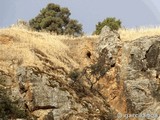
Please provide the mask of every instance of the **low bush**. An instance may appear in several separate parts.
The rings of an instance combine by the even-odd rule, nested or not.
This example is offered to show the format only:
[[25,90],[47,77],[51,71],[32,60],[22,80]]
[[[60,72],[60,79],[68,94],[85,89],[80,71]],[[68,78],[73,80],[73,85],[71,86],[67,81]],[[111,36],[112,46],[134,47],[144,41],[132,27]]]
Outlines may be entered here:
[[21,118],[27,118],[27,114],[25,110],[22,110],[17,107],[15,103],[13,103],[7,95],[6,89],[0,87],[0,118],[2,118],[4,120],[12,119]]
[[117,29],[121,28],[121,22],[118,18],[118,21],[116,18],[113,17],[107,18],[102,21],[103,22],[98,22],[97,26],[96,24],[96,30],[92,33],[98,35],[100,34],[102,29],[104,26],[108,26],[111,30],[119,30]]
[[77,80],[80,74],[80,71],[77,69],[75,69],[69,73],[69,78],[70,78],[75,81]]

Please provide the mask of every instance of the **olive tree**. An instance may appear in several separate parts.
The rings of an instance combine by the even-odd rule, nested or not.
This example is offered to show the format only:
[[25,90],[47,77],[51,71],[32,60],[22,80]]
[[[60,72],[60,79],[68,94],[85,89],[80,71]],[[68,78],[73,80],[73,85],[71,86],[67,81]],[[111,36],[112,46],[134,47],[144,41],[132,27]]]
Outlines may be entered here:
[[75,36],[82,35],[82,25],[76,20],[70,18],[70,16],[71,14],[69,9],[64,7],[60,7],[59,5],[52,3],[48,4],[45,9],[44,7],[37,16],[29,21],[30,26],[36,30],[38,31],[40,30],[44,30],[57,33],[58,34],[64,34],[73,35]]

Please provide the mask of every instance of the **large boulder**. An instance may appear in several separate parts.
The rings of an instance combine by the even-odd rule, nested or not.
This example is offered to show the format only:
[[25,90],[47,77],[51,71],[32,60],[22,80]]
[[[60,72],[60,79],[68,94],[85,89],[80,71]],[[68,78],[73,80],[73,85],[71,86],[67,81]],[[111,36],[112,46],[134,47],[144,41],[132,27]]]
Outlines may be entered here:
[[[77,87],[83,87],[83,84],[73,83],[74,84],[69,84],[67,81],[67,76],[59,78],[53,74],[49,74],[43,70],[38,69],[40,68],[34,67],[21,67],[17,69],[17,79],[19,83],[19,86],[21,94],[23,94],[24,98],[22,98],[26,101],[25,104],[28,110],[36,117],[40,120],[54,120],[67,119],[71,120],[80,119],[92,119],[105,118],[103,119],[113,118],[112,112],[113,112],[110,106],[106,106],[107,102],[102,97],[92,93],[86,93],[88,89],[81,91],[80,88],[74,88]],[[75,84],[79,85],[75,87]],[[80,95],[83,94],[83,97]]]
[[20,90],[22,94],[25,94],[26,105],[29,110],[29,111],[33,112],[36,117],[42,117],[42,114],[37,114],[40,112],[34,112],[40,110],[47,113],[45,113],[43,119],[45,118],[46,120],[49,119],[59,120],[62,117],[72,113],[72,114],[76,112],[72,109],[78,109],[75,107],[78,107],[80,111],[78,112],[84,112],[88,110],[84,108],[79,104],[77,104],[73,97],[65,88],[61,87],[62,83],[61,85],[56,79],[55,76],[51,75],[48,74],[43,71],[42,71],[37,68],[33,67],[29,67],[27,68],[18,68],[17,73],[17,78],[19,81]]
[[[157,99],[159,95],[159,89],[158,91],[159,85],[159,71],[160,67],[159,63],[160,57],[160,39],[159,35],[154,37],[146,37],[140,38],[130,42],[125,43],[122,49],[121,66],[122,64],[121,73],[121,81],[122,79],[124,81],[124,85],[126,98],[128,108],[128,112],[133,113],[150,113],[150,112],[146,110],[150,109],[154,114],[159,114],[159,109],[156,109],[152,106],[158,103],[159,103],[159,99]],[[150,119],[154,119],[152,118],[147,118]]]
[[122,45],[122,40],[121,42],[120,37],[118,33],[116,32],[118,31],[111,31],[109,27],[105,26],[104,28],[103,26],[100,36],[99,40],[100,38],[97,48],[98,48],[98,52],[100,53],[105,49],[107,49],[107,53],[106,56],[108,60],[110,59],[112,63],[115,63],[118,56],[118,53]]
[[[125,99],[126,105],[126,109],[125,114],[148,114],[155,115],[159,114],[159,105],[160,99],[159,95],[160,95],[159,89],[160,69],[160,36],[148,37],[143,37],[132,41],[124,42],[121,41],[119,36],[117,32],[113,31],[110,31],[108,27],[103,27],[100,39],[98,46],[98,52],[99,52],[103,51],[106,57],[106,62],[110,62],[110,64],[115,64],[112,69],[116,69],[114,70],[116,71],[109,76],[113,78],[112,79],[117,81],[117,85],[123,87],[121,94]],[[119,112],[124,114],[124,110],[123,113],[119,108],[118,110]],[[157,117],[155,118],[151,117],[146,119],[156,119]],[[108,71],[107,74],[109,75],[111,71]],[[120,100],[116,102],[120,102]],[[129,118],[132,119],[134,118]],[[142,118],[137,118],[140,119]]]

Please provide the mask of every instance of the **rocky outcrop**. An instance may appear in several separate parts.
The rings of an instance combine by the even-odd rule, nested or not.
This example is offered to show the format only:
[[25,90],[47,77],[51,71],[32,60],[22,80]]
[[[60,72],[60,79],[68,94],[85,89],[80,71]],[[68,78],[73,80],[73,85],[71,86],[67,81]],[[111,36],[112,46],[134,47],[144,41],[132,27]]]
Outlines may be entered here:
[[110,63],[111,61],[113,65],[115,63],[118,56],[119,49],[120,49],[122,45],[122,40],[121,42],[120,37],[118,33],[116,32],[118,31],[111,31],[109,27],[105,26],[102,30],[100,36],[100,40],[97,47],[98,49],[99,54],[100,52],[101,54],[102,50],[107,49],[107,53],[106,56],[108,60],[105,61],[111,60]]
[[[80,119],[114,119],[114,114],[116,113],[105,100],[101,94],[97,91],[93,91],[88,88],[82,83],[77,82],[75,83],[70,79],[68,79],[66,74],[50,74],[43,69],[43,70],[33,66],[27,66],[25,67],[21,67],[17,68],[16,75],[14,79],[12,78],[7,78],[4,80],[8,81],[15,80],[8,89],[12,90],[11,91],[9,95],[11,98],[12,102],[17,101],[17,105],[18,105],[20,109],[22,109],[26,110],[30,117],[30,118],[27,119],[50,120],[54,120],[67,119],[71,120]],[[4,86],[7,86],[8,82],[6,85],[4,82]],[[57,68],[57,72],[59,68]]]
[[[112,32],[105,28],[104,27],[103,32],[104,33],[101,37],[101,41],[99,43],[99,48],[102,52],[105,48],[106,49],[110,52],[106,52],[106,57],[109,58],[111,57],[114,60],[110,62],[113,62],[115,65],[114,69],[117,71],[113,75],[117,74],[118,75],[113,77],[117,81],[119,85],[123,87],[123,91],[121,91],[121,95],[124,97],[126,106],[126,110],[124,111],[120,109],[117,110],[122,114],[128,114],[132,115],[137,114],[141,115],[142,114],[147,114],[151,116],[144,116],[143,119],[148,119],[152,120],[153,119],[157,119],[160,111],[159,110],[159,72],[160,48],[160,36],[149,37],[145,37],[137,39],[133,41],[125,42],[122,43],[117,34],[117,33]],[[132,116],[131,115],[130,119],[136,119]],[[137,119],[142,119],[142,117],[140,118],[137,117]],[[111,34],[112,35],[112,39],[110,39]],[[109,70],[107,74],[109,74]],[[155,118],[152,116],[156,116]],[[120,100],[117,101],[120,102]]]
[[49,74],[44,72],[37,68],[31,67],[28,68],[19,68],[17,74],[18,79],[21,93],[23,93],[27,102],[26,105],[29,111],[34,113],[33,114],[37,117],[42,117],[42,115],[38,116],[38,114],[36,113],[42,112],[42,111],[46,113],[43,119],[53,119],[55,120],[62,119],[62,117],[67,116],[71,114],[75,113],[75,109],[78,109],[77,112],[87,112],[87,109],[83,108],[81,104],[76,103],[76,102],[71,94],[67,89],[69,89],[65,84],[67,84],[67,82],[64,84],[62,83],[63,79],[62,77],[61,80],[62,81],[57,81],[60,80],[59,78],[53,75],[49,75]]
[[[76,48],[71,46],[70,50],[75,50],[70,52],[64,44],[66,51],[67,49],[67,55],[63,53],[64,56],[60,56],[55,49],[53,55],[47,50],[43,50],[36,48],[30,48],[29,51],[31,55],[35,55],[33,64],[22,64],[26,61],[24,58],[20,65],[19,62],[14,62],[14,67],[5,69],[5,65],[11,66],[8,62],[4,64],[4,61],[1,57],[0,72],[0,89],[5,90],[5,94],[9,96],[5,98],[10,99],[11,103],[16,105],[16,109],[19,109],[23,114],[25,119],[40,120],[105,120],[134,119],[155,120],[160,119],[158,115],[160,114],[160,72],[160,36],[146,37],[141,38],[131,41],[125,42],[121,40],[119,34],[115,31],[110,31],[109,27],[104,27],[97,43],[87,41],[85,47],[81,44],[81,46]],[[1,38],[2,43],[6,43],[6,35]],[[55,54],[57,56],[56,63],[53,58]],[[83,52],[76,54],[80,48]],[[1,96],[0,103],[3,103],[4,100]],[[83,54],[85,55],[77,60],[77,56],[80,57]],[[84,58],[87,63],[82,63]],[[4,95],[1,90],[0,96]],[[4,49],[7,44],[3,44]],[[75,63],[75,65],[70,65],[71,63]],[[3,53],[3,57],[7,59]],[[57,42],[62,45],[62,42]],[[29,60],[25,55],[24,57]],[[79,41],[73,41],[77,43]],[[61,51],[60,47],[58,51]],[[76,55],[76,57],[70,55]],[[14,120],[16,118],[12,116]],[[67,66],[67,69],[64,67]]]
[[[135,113],[140,114],[138,113],[159,114],[159,109],[155,109],[152,105],[158,105],[159,101],[156,96],[158,96],[159,92],[158,93],[159,83],[159,57],[159,53],[160,45],[159,36],[154,36],[156,37],[146,37],[135,40],[131,42],[125,43],[122,50],[122,59],[123,57],[122,63],[121,74],[121,78],[124,82],[125,92],[128,111],[128,112]],[[152,111],[151,113],[149,112]],[[154,118],[149,118],[152,119]]]

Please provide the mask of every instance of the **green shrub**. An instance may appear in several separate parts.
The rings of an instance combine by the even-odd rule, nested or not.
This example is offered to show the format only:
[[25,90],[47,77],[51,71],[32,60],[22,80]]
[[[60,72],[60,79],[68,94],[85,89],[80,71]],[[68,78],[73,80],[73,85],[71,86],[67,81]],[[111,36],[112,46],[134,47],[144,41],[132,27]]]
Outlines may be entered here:
[[118,21],[116,18],[113,17],[107,18],[102,21],[103,22],[98,22],[97,26],[96,24],[96,30],[92,33],[98,35],[100,34],[102,29],[104,26],[108,26],[111,30],[119,30],[117,29],[121,28],[121,22],[118,18]]
[[77,36],[82,35],[82,25],[77,22],[79,21],[71,19],[69,17],[71,14],[69,9],[67,8],[60,7],[59,5],[53,3],[49,3],[46,8],[43,8],[37,16],[29,21],[30,26],[36,30],[44,30],[57,33],[58,34],[64,34]]
[[27,112],[26,114],[25,110],[22,110],[17,107],[16,104],[11,101],[7,95],[6,89],[4,89],[0,87],[0,118],[5,119],[3,120],[7,120],[12,118],[16,119],[14,118],[27,118]]
[[96,79],[100,79],[99,78],[104,76],[108,70],[108,68],[107,67],[103,65],[98,62],[99,63],[93,64],[91,65],[90,70],[91,68],[91,73],[92,75],[96,75],[98,78]]
[[75,81],[77,80],[80,74],[81,74],[79,70],[76,69],[72,71],[69,73],[69,78],[70,78]]

